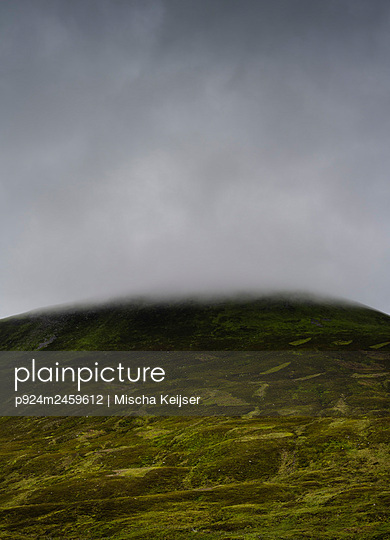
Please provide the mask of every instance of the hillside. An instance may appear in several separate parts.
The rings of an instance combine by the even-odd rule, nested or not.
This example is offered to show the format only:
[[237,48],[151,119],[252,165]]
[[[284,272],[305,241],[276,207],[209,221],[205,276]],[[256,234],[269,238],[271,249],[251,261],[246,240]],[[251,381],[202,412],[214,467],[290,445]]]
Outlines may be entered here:
[[270,296],[257,299],[231,299],[203,302],[192,301],[171,303],[121,303],[97,307],[56,310],[29,313],[0,321],[0,350],[269,350],[291,349],[291,342],[310,339],[304,346],[309,348],[329,350],[342,348],[347,350],[366,349],[390,342],[390,316],[360,305],[343,302],[319,301],[308,297]]
[[360,305],[281,296],[256,299],[154,304],[132,303],[30,313],[0,321],[0,350],[116,350],[269,351],[259,365],[256,354],[228,355],[222,365],[217,356],[205,355],[201,364],[205,387],[224,371],[223,399],[239,398],[251,405],[243,416],[169,417],[0,417],[0,538],[22,540],[29,538],[86,540],[99,539],[215,540],[219,539],[312,540],[358,539],[383,540],[390,538],[390,425],[388,417],[390,381],[390,317]]

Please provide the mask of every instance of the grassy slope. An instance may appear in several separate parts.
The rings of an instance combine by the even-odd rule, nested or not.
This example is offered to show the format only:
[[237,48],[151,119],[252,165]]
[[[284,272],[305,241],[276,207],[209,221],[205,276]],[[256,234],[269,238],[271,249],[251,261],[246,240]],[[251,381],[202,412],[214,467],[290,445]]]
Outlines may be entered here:
[[282,297],[270,297],[264,299],[241,301],[227,301],[215,303],[200,303],[192,302],[172,304],[126,304],[96,308],[29,314],[0,321],[0,350],[145,350],[254,350],[291,348],[290,342],[311,338],[308,348],[340,349],[340,342],[352,342],[342,346],[349,350],[364,349],[390,340],[390,316],[358,305],[321,303],[307,299],[299,301]]
[[[388,418],[372,416],[370,402],[366,401],[366,411],[358,417],[320,418],[295,417],[253,418],[0,418],[1,507],[0,538],[73,538],[202,539],[233,538],[293,539],[390,538],[389,510],[390,428]],[[347,350],[366,349],[390,341],[390,317],[361,307],[330,305],[279,299],[227,303],[214,305],[126,306],[21,317],[0,321],[0,345],[3,350],[140,349],[214,350],[223,349],[291,349],[306,347],[321,349],[343,348]],[[388,344],[374,351],[388,370]],[[373,391],[389,392],[386,379]],[[309,338],[305,344],[289,345]],[[375,384],[369,378],[362,383]]]

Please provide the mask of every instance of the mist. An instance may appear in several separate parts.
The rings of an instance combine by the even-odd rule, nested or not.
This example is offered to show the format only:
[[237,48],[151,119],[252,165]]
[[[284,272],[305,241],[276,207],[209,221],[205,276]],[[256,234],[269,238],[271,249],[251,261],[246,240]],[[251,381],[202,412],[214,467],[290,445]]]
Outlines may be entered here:
[[0,204],[1,233],[0,286],[0,317],[50,305],[122,298],[251,293],[281,290],[300,290],[358,301],[390,313],[390,182],[390,128],[390,5],[385,1],[337,0],[238,1],[233,0],[101,1],[17,1],[0,3],[0,61],[3,72],[1,87]]

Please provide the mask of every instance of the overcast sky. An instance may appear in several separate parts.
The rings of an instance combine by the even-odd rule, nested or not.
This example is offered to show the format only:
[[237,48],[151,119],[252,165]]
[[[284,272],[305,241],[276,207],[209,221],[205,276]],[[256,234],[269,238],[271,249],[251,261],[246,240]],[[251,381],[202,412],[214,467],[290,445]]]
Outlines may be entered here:
[[1,94],[0,187],[1,250],[0,267],[0,317],[48,305],[123,296],[261,291],[280,289],[305,290],[356,300],[390,314],[390,2],[370,0],[125,0],[37,0],[31,1],[5,0],[0,3],[0,90]]

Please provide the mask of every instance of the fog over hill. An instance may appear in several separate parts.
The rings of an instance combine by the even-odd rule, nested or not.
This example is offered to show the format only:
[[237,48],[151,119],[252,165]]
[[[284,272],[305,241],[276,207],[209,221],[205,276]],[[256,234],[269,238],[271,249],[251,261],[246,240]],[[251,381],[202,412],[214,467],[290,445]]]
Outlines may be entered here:
[[296,342],[314,349],[334,350],[339,348],[353,350],[388,347],[390,343],[390,316],[357,303],[309,295],[284,293],[258,297],[248,296],[213,297],[177,299],[141,299],[134,301],[124,300],[103,304],[63,306],[34,311],[0,321],[0,350],[213,350],[274,350],[294,348]]
[[390,4],[381,0],[312,1],[216,0],[201,2],[190,0],[137,0],[126,2],[45,0],[0,2],[0,61],[2,68],[1,100],[2,104],[0,186],[1,253],[0,266],[0,318],[48,305],[140,295],[187,295],[301,289],[354,299],[390,313],[389,202],[389,89]]

